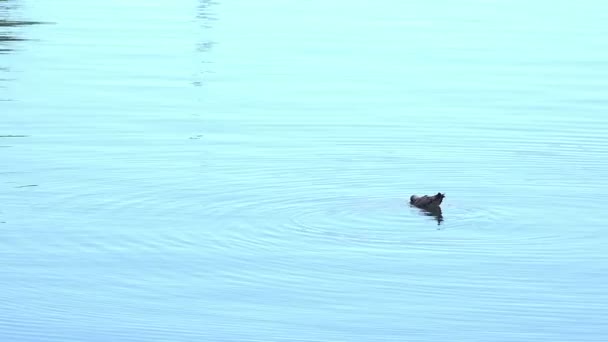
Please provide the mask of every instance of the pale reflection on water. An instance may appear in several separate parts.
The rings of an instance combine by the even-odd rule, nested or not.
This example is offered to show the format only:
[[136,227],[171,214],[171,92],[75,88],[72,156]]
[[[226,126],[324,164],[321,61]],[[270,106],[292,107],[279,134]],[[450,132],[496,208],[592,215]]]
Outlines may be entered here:
[[[18,1],[6,1],[4,2],[0,2],[0,57],[4,54],[8,54],[14,51],[17,47],[19,43],[27,39],[22,34],[20,28],[31,25],[43,24],[42,22],[13,19],[13,12],[19,9]],[[11,81],[13,76],[10,74],[11,69],[0,64],[0,89],[7,88],[6,82]],[[0,95],[0,101],[7,101],[11,100]]]

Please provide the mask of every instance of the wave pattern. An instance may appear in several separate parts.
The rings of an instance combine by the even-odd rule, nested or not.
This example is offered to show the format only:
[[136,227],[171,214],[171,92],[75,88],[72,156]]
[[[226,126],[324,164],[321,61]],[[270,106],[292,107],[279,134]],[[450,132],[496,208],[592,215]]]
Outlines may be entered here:
[[[0,340],[13,341],[359,341],[605,341],[608,289],[604,206],[608,203],[608,121],[603,90],[608,86],[605,13],[594,1],[578,3],[573,10],[544,1],[459,2],[458,6],[439,1],[323,2],[232,2],[220,1],[162,2],[150,7],[131,2],[30,2],[26,7],[9,0],[0,5],[8,26],[0,31],[20,39],[0,39],[0,90],[10,90],[2,105],[0,191]],[[409,195],[439,192],[447,193],[440,217],[408,206]],[[14,24],[16,19],[30,15],[57,25]]]

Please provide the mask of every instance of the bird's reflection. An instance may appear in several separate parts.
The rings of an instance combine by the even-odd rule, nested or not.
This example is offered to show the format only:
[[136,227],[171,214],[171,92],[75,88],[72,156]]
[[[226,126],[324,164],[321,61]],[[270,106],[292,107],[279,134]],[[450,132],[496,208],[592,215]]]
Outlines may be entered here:
[[441,224],[444,220],[441,207],[437,206],[435,207],[422,209],[418,208],[423,215],[432,217],[436,220],[438,225],[442,225]]

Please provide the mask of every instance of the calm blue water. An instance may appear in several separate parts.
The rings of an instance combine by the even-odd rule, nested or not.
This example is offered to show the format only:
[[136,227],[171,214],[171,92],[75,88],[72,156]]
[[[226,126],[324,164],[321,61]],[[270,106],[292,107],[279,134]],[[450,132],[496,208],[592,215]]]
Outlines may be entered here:
[[[604,1],[303,1],[58,1],[3,0],[0,5],[0,341],[608,341],[608,238],[605,208],[608,203],[608,7]],[[410,194],[430,194],[446,192],[441,219],[407,206]]]

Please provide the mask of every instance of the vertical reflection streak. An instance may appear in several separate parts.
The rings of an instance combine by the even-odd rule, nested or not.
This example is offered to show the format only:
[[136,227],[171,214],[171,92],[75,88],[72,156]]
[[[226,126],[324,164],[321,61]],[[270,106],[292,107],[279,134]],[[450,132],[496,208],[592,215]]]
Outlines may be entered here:
[[199,26],[200,37],[198,42],[196,44],[196,48],[198,59],[196,65],[198,67],[194,74],[192,84],[197,87],[201,87],[205,82],[208,75],[212,73],[211,66],[212,62],[209,54],[217,43],[211,39],[212,34],[213,22],[217,20],[217,17],[214,12],[214,8],[218,3],[212,0],[200,0],[197,7],[196,21]]

